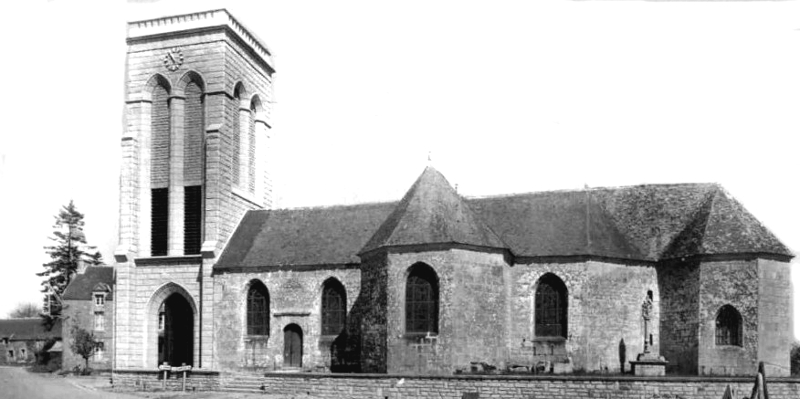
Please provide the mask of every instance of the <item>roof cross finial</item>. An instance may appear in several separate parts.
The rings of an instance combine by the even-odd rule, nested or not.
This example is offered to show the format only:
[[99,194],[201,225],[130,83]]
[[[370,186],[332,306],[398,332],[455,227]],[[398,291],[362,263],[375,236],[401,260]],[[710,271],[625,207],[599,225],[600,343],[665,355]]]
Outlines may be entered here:
[[429,167],[432,163],[431,152],[429,149],[427,157],[427,160]]

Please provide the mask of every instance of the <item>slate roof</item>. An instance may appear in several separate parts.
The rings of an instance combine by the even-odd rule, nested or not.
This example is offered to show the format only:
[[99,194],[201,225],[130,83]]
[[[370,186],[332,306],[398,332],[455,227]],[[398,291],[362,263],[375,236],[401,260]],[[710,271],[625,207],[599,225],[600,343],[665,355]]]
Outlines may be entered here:
[[46,330],[42,323],[42,319],[38,318],[19,318],[15,319],[0,319],[0,338],[7,338],[11,340],[45,340],[51,338],[60,338],[62,329],[61,324],[61,320],[56,320],[53,326],[50,330]]
[[469,206],[456,192],[439,172],[428,166],[361,251],[365,253],[382,247],[427,244],[453,243],[492,248],[507,248],[506,244],[472,212]]
[[[114,286],[114,271],[113,267],[107,266],[90,266],[85,269],[84,273],[76,275],[67,287],[62,296],[63,300],[92,300],[92,294],[97,287],[98,290]],[[106,301],[113,300],[113,292],[109,292],[106,297]]]
[[699,255],[769,254],[788,259],[794,255],[767,229],[717,184],[687,184],[653,185],[530,193],[466,199],[458,195],[439,172],[428,167],[399,202],[248,212],[232,237],[215,266],[217,270],[258,266],[354,264],[360,263],[359,255],[379,248],[438,243],[457,243],[480,247],[508,249],[514,256],[531,257],[597,256],[619,259],[652,261]]

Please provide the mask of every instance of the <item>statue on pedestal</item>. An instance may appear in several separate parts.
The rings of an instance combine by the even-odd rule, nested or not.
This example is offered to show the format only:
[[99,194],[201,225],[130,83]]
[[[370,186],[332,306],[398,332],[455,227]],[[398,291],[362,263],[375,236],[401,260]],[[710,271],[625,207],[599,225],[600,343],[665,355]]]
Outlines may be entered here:
[[646,297],[641,306],[641,311],[643,322],[643,329],[644,339],[643,352],[638,355],[636,361],[630,361],[635,375],[640,375],[659,376],[665,374],[665,368],[667,363],[664,358],[655,353],[651,352],[653,345],[650,323],[653,316],[653,298],[652,291],[648,291]]

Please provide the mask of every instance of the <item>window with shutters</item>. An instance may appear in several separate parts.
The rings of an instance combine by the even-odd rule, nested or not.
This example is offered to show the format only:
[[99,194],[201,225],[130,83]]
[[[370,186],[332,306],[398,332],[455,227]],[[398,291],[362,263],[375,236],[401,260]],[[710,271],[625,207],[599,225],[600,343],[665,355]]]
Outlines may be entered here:
[[200,254],[202,242],[202,186],[186,186],[184,190],[184,255]]
[[270,310],[269,307],[269,294],[262,282],[254,281],[248,291],[247,298],[247,335],[269,335]]
[[151,256],[163,256],[167,255],[168,249],[168,231],[169,209],[169,193],[168,188],[158,188],[152,189],[151,200],[152,209],[151,212]]
[[405,317],[406,333],[438,333],[438,317],[439,303],[438,278],[433,269],[426,265],[422,264],[418,264],[411,267],[406,283],[406,292]]
[[326,281],[324,285],[322,295],[321,324],[322,335],[338,335],[344,330],[346,321],[346,293],[344,287],[335,279],[331,278]]
[[94,330],[99,331],[104,331],[105,329],[105,320],[104,313],[102,312],[95,312],[94,315]]
[[562,280],[553,274],[549,273],[540,278],[537,287],[535,297],[535,337],[567,337],[567,297],[567,290],[565,285]]
[[742,346],[742,318],[740,313],[732,305],[724,305],[719,311],[716,320],[716,345],[723,345]]
[[99,361],[104,360],[104,355],[105,351],[104,346],[104,342],[101,341],[96,343],[95,350],[94,349],[95,355],[95,360]]

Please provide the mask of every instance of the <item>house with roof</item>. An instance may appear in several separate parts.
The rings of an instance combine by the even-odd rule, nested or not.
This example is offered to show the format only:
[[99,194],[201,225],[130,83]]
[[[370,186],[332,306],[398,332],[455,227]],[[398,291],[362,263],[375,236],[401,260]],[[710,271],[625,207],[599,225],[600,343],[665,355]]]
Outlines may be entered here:
[[113,355],[113,332],[114,310],[113,294],[114,280],[114,268],[105,265],[89,266],[83,265],[79,267],[78,271],[62,295],[63,305],[61,317],[63,321],[62,326],[63,346],[62,369],[71,370],[77,366],[81,368],[85,366],[84,358],[73,352],[71,345],[73,341],[73,331],[75,327],[82,328],[93,335],[98,344],[93,355],[89,360],[89,368],[96,370],[111,370]]
[[451,374],[483,363],[500,368],[522,366],[544,371],[629,372],[639,353],[648,351],[667,360],[667,372],[685,374],[751,374],[763,360],[770,375],[787,375],[792,324],[789,250],[723,188],[715,184],[650,185],[558,191],[473,198],[462,196],[432,167],[425,169],[400,200],[390,202],[293,209],[272,209],[272,121],[274,65],[272,51],[225,9],[130,22],[128,26],[119,218],[119,244],[114,253],[114,278],[102,312],[91,299],[106,288],[88,281],[74,298],[88,304],[87,315],[109,314],[108,303],[113,293],[113,369],[120,373],[156,370],[163,363],[214,371],[269,370],[318,370],[382,373]]
[[40,317],[29,318],[0,319],[0,365],[31,365],[36,363],[37,356],[41,351],[51,349],[60,344],[61,338],[61,323],[57,321],[51,327],[44,324]]

